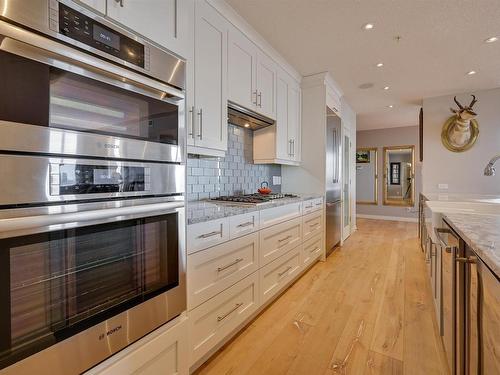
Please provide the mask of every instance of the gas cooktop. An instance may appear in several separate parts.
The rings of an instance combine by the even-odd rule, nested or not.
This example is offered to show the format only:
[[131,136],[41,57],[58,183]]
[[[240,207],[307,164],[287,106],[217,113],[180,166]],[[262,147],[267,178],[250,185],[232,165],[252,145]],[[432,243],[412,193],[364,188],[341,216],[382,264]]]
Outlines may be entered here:
[[280,199],[287,198],[298,198],[298,196],[293,194],[249,194],[245,195],[225,196],[216,197],[209,200],[219,203],[247,204],[251,205],[255,205],[267,203]]

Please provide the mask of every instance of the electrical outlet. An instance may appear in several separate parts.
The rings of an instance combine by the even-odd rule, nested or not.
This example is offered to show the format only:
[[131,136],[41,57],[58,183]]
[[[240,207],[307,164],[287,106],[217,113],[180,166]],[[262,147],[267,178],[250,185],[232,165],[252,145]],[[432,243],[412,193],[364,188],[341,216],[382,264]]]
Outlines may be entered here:
[[281,176],[273,176],[273,185],[281,185]]
[[448,184],[438,184],[438,189],[441,190],[448,190]]

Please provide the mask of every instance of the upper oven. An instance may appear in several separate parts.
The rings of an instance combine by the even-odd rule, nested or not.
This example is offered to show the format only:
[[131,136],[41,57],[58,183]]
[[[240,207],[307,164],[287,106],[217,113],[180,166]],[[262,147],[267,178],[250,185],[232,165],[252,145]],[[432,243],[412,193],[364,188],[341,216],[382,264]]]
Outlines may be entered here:
[[168,162],[180,163],[184,161],[184,117],[185,61],[149,43],[70,1],[62,0],[34,0],[14,1],[0,0],[0,90],[0,150],[13,152]]

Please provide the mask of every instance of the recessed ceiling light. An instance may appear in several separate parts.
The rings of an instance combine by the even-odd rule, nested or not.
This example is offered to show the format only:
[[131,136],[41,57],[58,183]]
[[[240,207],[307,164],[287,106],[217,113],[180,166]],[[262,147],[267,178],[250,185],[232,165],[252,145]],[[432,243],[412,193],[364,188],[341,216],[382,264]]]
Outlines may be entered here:
[[392,108],[395,107],[391,104],[392,105],[388,105],[388,108]]
[[245,123],[244,126],[245,128],[249,128],[251,126],[247,123]]
[[385,65],[381,62],[379,63],[378,64],[377,62],[376,67],[380,67],[379,68],[384,66]]
[[476,74],[476,71],[472,70],[468,72],[467,71],[467,75],[472,75]]
[[498,41],[499,38],[495,36],[491,37],[490,37],[486,39],[485,40],[486,43],[492,43]]
[[368,24],[363,25],[363,29],[366,30],[370,30],[374,28],[374,24],[370,23],[366,23]]
[[387,89],[388,91],[390,87],[389,86],[385,86],[383,89],[387,91]]

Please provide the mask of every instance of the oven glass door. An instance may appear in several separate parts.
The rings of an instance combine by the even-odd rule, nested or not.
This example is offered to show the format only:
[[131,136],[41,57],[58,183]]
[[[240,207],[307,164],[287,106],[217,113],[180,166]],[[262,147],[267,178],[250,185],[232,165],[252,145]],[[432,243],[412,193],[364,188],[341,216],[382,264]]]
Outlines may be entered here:
[[0,240],[1,293],[0,310],[0,369],[160,294],[179,285],[179,260],[178,213],[85,227],[61,231]]
[[171,145],[179,145],[179,109],[177,105],[126,89],[133,86],[120,81],[120,87],[67,71],[0,50],[0,87],[0,120],[35,125],[73,130],[83,132],[136,139]]

